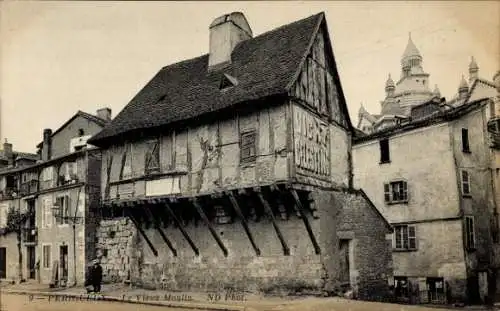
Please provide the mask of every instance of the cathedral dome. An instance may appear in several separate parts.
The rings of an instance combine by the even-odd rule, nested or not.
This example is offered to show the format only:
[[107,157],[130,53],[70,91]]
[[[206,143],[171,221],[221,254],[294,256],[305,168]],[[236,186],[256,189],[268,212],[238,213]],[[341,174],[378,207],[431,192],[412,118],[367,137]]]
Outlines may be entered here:
[[409,60],[412,59],[421,59],[422,57],[419,51],[415,45],[411,37],[411,35],[410,33],[407,45],[402,57],[402,62],[405,63]]

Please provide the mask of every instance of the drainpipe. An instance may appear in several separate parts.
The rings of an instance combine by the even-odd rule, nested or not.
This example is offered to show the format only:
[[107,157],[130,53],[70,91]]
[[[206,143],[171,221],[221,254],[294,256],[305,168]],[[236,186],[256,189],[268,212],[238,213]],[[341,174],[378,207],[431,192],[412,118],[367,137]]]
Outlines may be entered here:
[[72,223],[73,235],[73,248],[74,272],[73,270],[74,276],[74,281],[72,285],[74,287],[76,287],[77,283],[76,270],[77,272],[76,265],[76,231],[75,218]]

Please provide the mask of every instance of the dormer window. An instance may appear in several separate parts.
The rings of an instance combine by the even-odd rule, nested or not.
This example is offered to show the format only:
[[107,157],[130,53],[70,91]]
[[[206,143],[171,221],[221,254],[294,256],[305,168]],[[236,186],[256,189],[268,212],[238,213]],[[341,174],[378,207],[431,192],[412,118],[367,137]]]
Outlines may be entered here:
[[223,75],[220,82],[219,89],[222,90],[230,88],[237,85],[238,83],[237,79],[228,74],[223,74]]

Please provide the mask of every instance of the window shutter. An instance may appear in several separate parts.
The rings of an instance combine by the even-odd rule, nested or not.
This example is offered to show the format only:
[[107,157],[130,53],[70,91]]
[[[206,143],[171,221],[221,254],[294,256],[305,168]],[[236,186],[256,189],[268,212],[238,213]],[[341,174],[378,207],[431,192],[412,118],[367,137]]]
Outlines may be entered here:
[[416,227],[412,225],[413,226],[408,226],[408,235],[409,245],[409,249],[415,249],[417,248],[416,241]]
[[45,207],[47,218],[47,226],[49,229],[52,225],[52,217],[53,219],[52,211],[52,207],[51,205],[52,201],[48,198],[46,198],[45,201]]
[[66,217],[65,222],[66,223],[70,222],[69,221],[68,217],[71,217],[71,199],[69,195],[65,196],[65,198],[66,203],[65,206],[65,214],[64,216]]
[[404,201],[408,201],[408,189],[407,182],[405,181],[402,182],[403,189],[403,193],[402,200]]
[[404,249],[408,249],[409,248],[408,241],[408,226],[402,226],[402,233],[403,247]]
[[384,183],[384,198],[385,202],[390,202],[391,200],[390,186],[389,183]]
[[394,232],[395,236],[395,248],[397,249],[401,249],[402,247],[402,236],[401,227],[396,227]]

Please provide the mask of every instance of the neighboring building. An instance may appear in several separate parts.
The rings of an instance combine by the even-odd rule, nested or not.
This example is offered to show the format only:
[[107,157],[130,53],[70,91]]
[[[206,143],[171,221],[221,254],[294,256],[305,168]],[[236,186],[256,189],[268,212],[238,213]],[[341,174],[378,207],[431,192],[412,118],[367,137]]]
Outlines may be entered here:
[[35,163],[40,157],[36,154],[22,152],[14,151],[11,143],[8,143],[6,139],[3,145],[3,149],[0,152],[0,171],[6,169],[22,167],[31,165]]
[[354,181],[355,186],[364,189],[369,197],[394,227],[393,255],[395,291],[401,299],[413,299],[417,302],[444,302],[446,295],[454,301],[466,299],[470,302],[478,302],[485,298],[488,272],[494,267],[493,243],[498,241],[497,211],[492,178],[498,178],[498,164],[492,168],[492,152],[498,159],[498,152],[493,148],[489,148],[491,141],[487,123],[496,117],[495,102],[489,98],[472,101],[456,106],[444,105],[442,100],[435,98],[420,105],[413,105],[407,119],[395,126],[389,127],[357,138],[353,147]]
[[[386,98],[381,102],[381,110],[380,114],[371,114],[361,105],[358,114],[358,123],[357,128],[367,134],[382,130],[388,127],[394,126],[407,121],[411,114],[412,108],[432,100],[441,98],[441,94],[437,84],[431,91],[429,79],[430,75],[423,70],[423,58],[410,36],[405,50],[401,59],[401,75],[399,80],[395,83],[390,74],[385,85]],[[447,106],[456,107],[469,102],[484,98],[493,98],[496,94],[496,89],[494,83],[479,77],[479,67],[475,59],[472,56],[469,66],[469,76],[468,81],[462,76],[458,88],[457,94],[452,97],[450,101],[441,103],[444,110]]]
[[[9,279],[38,279],[44,284],[51,284],[57,286],[64,286],[68,283],[83,283],[86,264],[95,257],[95,222],[93,213],[99,204],[100,176],[100,151],[87,144],[87,139],[101,130],[110,119],[110,109],[104,109],[107,113],[105,118],[84,113],[79,111],[54,133],[49,129],[43,130],[43,142],[39,144],[41,159],[38,163],[27,167],[0,172],[1,179],[7,181],[0,185],[0,191],[10,195],[0,202],[2,215],[11,207],[18,209],[25,216],[23,220],[21,277],[18,272],[19,266],[17,245],[15,234],[10,234],[0,238],[0,247],[4,248],[9,265],[6,273],[2,277]],[[39,270],[34,269],[39,262]]]
[[232,13],[216,18],[210,26],[209,54],[163,67],[103,131],[90,139],[89,143],[102,148],[102,195],[105,210],[111,219],[102,222],[98,233],[99,251],[106,278],[127,280],[147,286],[163,286],[173,290],[192,288],[216,289],[225,286],[249,289],[270,290],[274,288],[293,290],[312,289],[334,290],[346,282],[362,299],[385,294],[388,288],[387,280],[392,277],[390,251],[385,237],[392,229],[363,193],[352,188],[351,139],[353,131],[339,79],[324,14],[315,15],[254,37],[243,13]]

